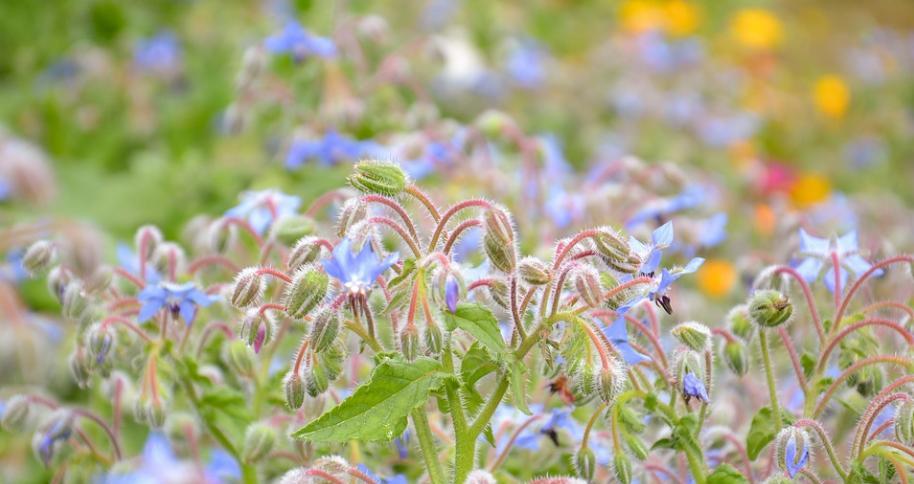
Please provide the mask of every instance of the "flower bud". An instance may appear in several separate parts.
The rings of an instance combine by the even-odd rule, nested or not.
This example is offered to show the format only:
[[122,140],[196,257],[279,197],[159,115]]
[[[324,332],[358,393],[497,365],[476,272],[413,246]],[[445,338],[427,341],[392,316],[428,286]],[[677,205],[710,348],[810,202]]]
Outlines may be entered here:
[[91,375],[91,363],[84,351],[77,349],[70,356],[68,361],[70,372],[76,383],[80,388],[87,388]]
[[304,395],[305,393],[304,384],[300,376],[291,371],[286,374],[284,381],[284,385],[286,401],[287,406],[292,410],[296,410],[301,407],[304,401]]
[[59,266],[50,270],[47,277],[47,286],[50,293],[54,295],[62,305],[63,300],[63,296],[66,288],[72,279],[66,270]]
[[631,250],[629,245],[625,239],[615,231],[607,227],[597,229],[596,233],[592,238],[593,243],[596,250],[611,268],[618,270],[613,264],[627,262]]
[[711,330],[706,326],[697,322],[690,321],[679,324],[671,330],[671,334],[682,344],[694,351],[703,352],[710,348],[711,340]]
[[323,309],[317,313],[312,322],[310,336],[311,346],[315,352],[322,352],[328,348],[336,339],[340,325],[338,313],[333,309],[328,307]]
[[529,256],[524,258],[519,262],[518,271],[522,280],[529,285],[536,286],[544,285],[550,282],[552,277],[551,272],[544,262],[534,257]]
[[271,340],[275,332],[275,322],[268,316],[255,308],[250,308],[242,321],[241,331],[239,337],[258,354],[263,346]]
[[776,437],[776,448],[777,462],[780,469],[785,472],[792,478],[806,465],[810,457],[810,439],[808,434],[803,429],[793,426],[782,429]]
[[285,293],[285,303],[287,314],[296,319],[302,319],[325,298],[330,278],[323,272],[309,265],[303,267],[296,271],[291,284],[287,285]]
[[253,375],[255,370],[255,356],[251,348],[245,344],[245,342],[239,339],[235,339],[229,343],[226,352],[226,362],[231,369],[237,374],[246,376]]
[[62,308],[62,314],[68,320],[82,325],[91,314],[91,309],[89,300],[86,296],[81,282],[73,281],[68,284],[63,293]]
[[[899,405],[896,411],[894,419],[894,432],[897,440],[902,443],[909,446],[914,444],[914,401],[908,400]],[[4,414],[4,423],[7,417]],[[6,411],[9,412],[9,405]]]
[[584,266],[575,270],[574,279],[575,287],[580,298],[584,303],[593,308],[601,305],[603,301],[603,293],[604,293],[599,274],[596,269],[590,266]]
[[186,254],[183,248],[178,244],[171,242],[160,242],[150,258],[151,265],[161,274],[180,273],[186,264]]
[[508,285],[502,279],[493,279],[488,286],[489,294],[494,302],[503,309],[510,310],[509,293]]
[[6,430],[11,432],[23,429],[29,415],[29,409],[31,405],[27,397],[23,395],[14,395],[5,402],[5,407],[2,413],[2,418],[0,418],[0,424]]
[[486,211],[483,217],[483,223],[486,230],[483,242],[484,249],[492,264],[497,269],[506,273],[512,273],[516,265],[516,249],[514,245],[515,238],[513,226],[506,212],[498,207]]
[[589,482],[593,480],[596,468],[596,457],[594,451],[588,447],[580,448],[574,455],[573,460],[575,472],[577,476]]
[[615,260],[611,260],[603,256],[604,263],[606,263],[608,267],[623,274],[635,274],[640,268],[642,264],[641,258],[636,253],[630,253],[626,259]]
[[506,273],[511,273],[515,265],[515,248],[512,242],[507,244],[501,242],[497,239],[486,233],[483,242],[485,251],[490,261],[495,268]]
[[609,368],[601,368],[596,380],[598,394],[603,402],[610,405],[624,385],[625,377],[621,367],[621,363],[611,357]]
[[722,349],[722,356],[727,366],[738,376],[744,376],[748,370],[749,362],[745,344],[740,341],[730,341],[723,344]]
[[159,244],[164,240],[161,232],[156,226],[150,225],[144,225],[138,229],[135,235],[134,242],[138,257],[145,260],[149,259]]
[[489,235],[502,244],[506,245],[514,243],[515,238],[513,225],[506,211],[499,207],[493,207],[486,211],[483,216],[483,222],[487,235]]
[[649,454],[650,450],[643,441],[642,439],[635,435],[625,434],[624,439],[627,447],[635,457],[640,461],[645,460]]
[[108,266],[99,266],[85,281],[85,289],[91,294],[100,294],[106,291],[110,287],[113,280],[113,270]]
[[274,446],[277,439],[277,434],[274,428],[264,423],[255,423],[250,425],[246,431],[242,449],[242,461],[248,464],[253,463],[267,456]]
[[46,467],[50,466],[51,462],[59,446],[63,444],[72,434],[75,417],[69,409],[63,408],[59,408],[52,413],[34,436],[32,441],[33,449],[39,458]]
[[114,336],[110,328],[104,327],[99,323],[91,328],[88,334],[88,346],[89,354],[93,359],[94,365],[100,365],[104,363],[114,343]]
[[54,257],[54,247],[51,242],[44,240],[38,240],[30,245],[23,256],[21,263],[23,267],[30,275],[34,275],[47,269],[50,265]]
[[237,308],[242,309],[259,305],[264,291],[263,277],[258,273],[259,267],[249,267],[240,271],[235,277],[234,284],[231,291],[230,300],[231,304]]
[[423,334],[424,338],[425,347],[427,354],[436,355],[440,353],[442,346],[442,342],[443,336],[440,327],[436,324],[427,324]]
[[619,452],[614,455],[613,462],[613,470],[617,480],[622,484],[630,484],[632,477],[632,468],[630,460],[624,452]]
[[288,257],[287,266],[289,271],[295,271],[307,264],[310,264],[320,259],[322,247],[318,242],[320,238],[308,236],[310,237],[301,237],[289,253]]
[[352,227],[365,219],[368,212],[366,203],[360,198],[351,198],[346,201],[340,209],[337,221],[337,235],[342,238],[346,236]]
[[329,388],[329,379],[323,368],[319,366],[310,365],[304,369],[304,377],[305,389],[308,395],[314,398],[323,393]]
[[286,246],[290,246],[303,237],[314,233],[315,229],[315,223],[313,219],[307,216],[301,215],[286,215],[279,218],[271,227],[271,237]]
[[756,292],[749,303],[749,313],[751,320],[761,327],[766,328],[771,328],[779,326],[788,321],[792,314],[792,305],[787,296],[775,290],[764,290]]
[[161,400],[151,399],[144,404],[145,422],[151,427],[156,428],[160,428],[164,425],[166,417],[166,410]]
[[748,305],[742,304],[731,309],[728,313],[725,319],[730,330],[737,336],[746,341],[750,340],[753,334],[755,328],[750,317]]
[[407,360],[412,361],[418,356],[419,346],[419,337],[417,328],[413,325],[408,325],[400,332],[400,350]]
[[406,174],[398,164],[372,160],[357,163],[354,168],[354,173],[347,178],[351,186],[364,193],[372,193],[392,197],[399,195],[406,187],[409,182]]
[[630,405],[624,405],[619,410],[619,417],[620,421],[629,432],[634,433],[642,433],[646,427],[643,416],[637,409]]
[[583,404],[590,400],[596,395],[598,384],[593,368],[587,366],[583,366],[575,373],[572,382],[572,387],[575,398],[575,403]]
[[458,279],[449,273],[445,282],[445,302],[449,311],[452,313],[456,313],[460,290]]

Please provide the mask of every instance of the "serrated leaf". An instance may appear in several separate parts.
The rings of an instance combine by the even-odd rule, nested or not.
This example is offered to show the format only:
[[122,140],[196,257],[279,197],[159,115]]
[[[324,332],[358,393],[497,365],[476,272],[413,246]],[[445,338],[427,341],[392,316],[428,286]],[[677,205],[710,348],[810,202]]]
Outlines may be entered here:
[[523,361],[515,360],[508,366],[508,375],[512,396],[513,403],[516,408],[528,416],[532,414],[526,403],[527,396],[526,391],[527,384],[526,371]]
[[307,425],[293,433],[292,437],[321,442],[346,442],[351,440],[388,441],[402,434],[409,413],[428,399],[429,393],[439,380],[440,364],[435,360],[423,357],[411,362],[388,359],[375,368],[369,381],[361,386],[349,397]]
[[718,466],[706,479],[706,484],[741,484],[749,482],[744,475],[728,464],[725,463]]
[[450,332],[458,328],[469,333],[487,349],[493,357],[500,359],[508,357],[509,351],[499,329],[497,320],[489,309],[479,304],[473,303],[460,303],[454,313],[447,311],[443,312],[446,327]]
[[752,419],[746,441],[747,451],[749,458],[754,461],[765,447],[775,438],[778,432],[784,424],[790,424],[793,420],[792,416],[787,413],[782,409],[781,412],[782,425],[776,425],[773,418],[771,408],[767,406],[760,409]]

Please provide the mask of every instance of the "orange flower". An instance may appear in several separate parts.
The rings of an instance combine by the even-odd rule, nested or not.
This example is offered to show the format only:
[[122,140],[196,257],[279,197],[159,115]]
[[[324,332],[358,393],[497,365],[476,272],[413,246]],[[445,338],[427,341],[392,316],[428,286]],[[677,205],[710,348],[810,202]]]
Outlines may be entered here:
[[791,186],[789,192],[791,201],[796,208],[803,209],[807,208],[823,201],[830,195],[831,189],[828,179],[823,176],[816,174],[802,174]]
[[754,211],[755,228],[761,235],[769,236],[774,232],[776,224],[776,216],[773,209],[768,204],[757,204]]
[[724,260],[718,259],[706,261],[699,270],[697,274],[699,288],[707,295],[713,297],[718,298],[723,297],[730,293],[737,279],[736,271],[732,264]]
[[813,96],[816,107],[825,115],[832,118],[842,118],[846,112],[850,102],[850,91],[847,85],[841,77],[836,75],[824,75],[816,81],[813,91]]
[[765,50],[775,47],[780,43],[782,36],[781,24],[777,17],[769,11],[764,9],[749,8],[738,11],[731,20],[730,27],[731,34],[736,41],[745,47],[755,50]]

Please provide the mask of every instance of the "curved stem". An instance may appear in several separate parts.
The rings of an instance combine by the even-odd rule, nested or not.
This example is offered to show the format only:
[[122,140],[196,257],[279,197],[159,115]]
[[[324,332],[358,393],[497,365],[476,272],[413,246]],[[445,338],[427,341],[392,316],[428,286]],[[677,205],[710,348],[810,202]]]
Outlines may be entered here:
[[368,195],[363,195],[362,200],[371,203],[376,203],[384,205],[388,207],[398,214],[407,228],[413,240],[419,241],[419,238],[415,226],[409,216],[401,205],[392,199],[379,195],[370,194]]
[[828,435],[818,421],[811,419],[800,419],[795,422],[794,426],[812,428],[818,436],[818,438],[824,447],[833,467],[844,481],[847,477],[847,473],[843,467],[836,453],[833,445]]
[[814,323],[820,342],[825,340],[825,334],[821,319],[818,313],[816,305],[810,288],[807,282],[796,270],[788,266],[781,266],[774,270],[773,275],[777,275],[782,273],[790,275],[798,284],[801,288],[809,311]]
[[291,277],[282,271],[271,267],[261,267],[257,269],[256,273],[258,276],[269,275],[273,277],[277,278],[283,281],[288,284],[292,283]]
[[858,361],[849,367],[837,377],[826,391],[813,412],[813,418],[818,417],[824,410],[829,400],[841,385],[854,373],[867,366],[878,364],[892,364],[906,367],[909,371],[914,365],[914,360],[900,356],[892,355],[876,355]]
[[459,224],[449,235],[445,243],[443,250],[444,254],[449,254],[453,246],[459,238],[462,233],[470,228],[482,226],[482,222],[475,218],[466,220]]
[[510,276],[510,307],[516,330],[521,338],[524,339],[527,337],[526,330],[524,329],[522,316],[519,311],[518,307],[517,288],[517,273]]
[[538,419],[542,417],[542,415],[533,415],[525,420],[522,424],[515,429],[505,447],[490,467],[490,472],[493,472],[498,469],[507,456],[521,432]]
[[905,255],[888,258],[875,264],[856,280],[847,292],[836,314],[834,322],[832,326],[832,331],[839,327],[844,314],[850,301],[866,280],[878,271],[883,268],[896,263],[905,262],[910,264],[914,264],[914,257]]
[[439,222],[441,217],[435,205],[428,196],[420,189],[416,186],[412,184],[406,187],[405,192],[418,200],[429,212],[435,222]]
[[778,328],[779,335],[784,345],[788,352],[792,366],[796,375],[798,383],[805,398],[808,390],[806,379],[796,349],[785,328],[782,326]]
[[390,228],[399,235],[401,239],[405,241],[412,251],[417,259],[421,257],[421,252],[415,240],[409,237],[405,230],[397,223],[388,217],[380,216],[375,217],[371,217],[366,220],[366,223],[373,224],[381,224]]
[[879,318],[872,318],[847,326],[831,339],[820,356],[816,369],[817,372],[822,372],[827,364],[828,359],[831,353],[841,340],[858,330],[867,326],[882,326],[893,330],[903,337],[909,346],[914,344],[914,335],[901,325],[893,321]]
[[470,199],[458,203],[449,208],[441,217],[434,217],[437,225],[428,246],[428,252],[434,250],[447,222],[457,213],[462,210],[473,207],[478,207],[487,209],[492,207],[492,204],[486,200],[482,199]]
[[874,420],[887,406],[896,401],[909,401],[912,399],[910,395],[899,392],[871,401],[868,405],[863,417],[858,424],[854,440],[852,446],[851,455],[856,454],[858,458],[862,452],[866,439],[872,426]]
[[109,425],[97,415],[84,409],[78,408],[72,409],[73,414],[90,420],[95,423],[104,430],[111,442],[116,461],[120,461],[122,458],[121,448],[117,437]]

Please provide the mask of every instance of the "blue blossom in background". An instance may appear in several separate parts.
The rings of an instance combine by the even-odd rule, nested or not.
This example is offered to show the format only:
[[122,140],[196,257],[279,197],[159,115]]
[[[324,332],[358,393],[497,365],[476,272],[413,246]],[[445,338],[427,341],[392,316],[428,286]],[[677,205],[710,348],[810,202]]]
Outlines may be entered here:
[[[825,284],[829,291],[835,292],[835,279],[832,266],[833,257],[837,258],[839,270],[839,281],[842,288],[846,286],[848,271],[853,272],[857,278],[871,268],[871,264],[859,255],[857,235],[856,231],[848,232],[842,236],[829,239],[811,236],[801,228],[799,232],[800,240],[799,256],[804,257],[796,267],[797,272],[801,274],[807,282],[812,283],[818,279],[823,270],[827,266],[827,273],[824,277]],[[881,275],[883,271],[879,270],[875,275]]]
[[563,407],[542,413],[542,417],[533,425],[528,426],[525,430],[520,433],[514,444],[515,447],[531,450],[538,450],[544,438],[552,440],[555,445],[559,445],[558,434],[559,430],[564,430],[569,433],[573,440],[576,442],[580,440],[583,434],[583,429],[581,425],[571,417],[571,410]]
[[682,385],[682,389],[683,395],[687,403],[692,398],[696,398],[703,402],[707,403],[710,400],[704,384],[701,379],[697,377],[691,372],[686,372],[683,378]]
[[330,166],[347,161],[353,161],[361,157],[381,154],[383,150],[378,144],[368,141],[360,141],[340,134],[330,129],[323,137],[316,139],[297,139],[292,142],[288,150],[284,164],[287,169],[292,170],[300,168],[306,162],[310,160],[316,160],[325,166]]
[[148,284],[137,296],[142,305],[138,315],[138,322],[142,323],[152,318],[162,309],[167,309],[175,316],[180,316],[188,326],[195,318],[198,307],[207,307],[219,298],[207,294],[190,282],[182,284],[168,283]]
[[166,74],[178,70],[182,61],[182,52],[177,38],[172,32],[164,31],[150,38],[138,41],[134,48],[134,64],[139,70],[157,74]]
[[570,193],[556,184],[549,187],[549,192],[545,204],[545,211],[554,224],[558,228],[565,228],[583,217],[586,209],[586,201],[583,195],[579,192]]
[[678,194],[672,197],[659,199],[651,201],[643,208],[630,217],[625,224],[626,229],[630,230],[645,222],[657,220],[661,220],[675,213],[690,209],[707,203],[707,188],[697,185],[689,185]]
[[699,236],[698,245],[702,248],[708,248],[716,246],[723,242],[727,236],[726,227],[728,220],[728,215],[724,212],[720,212],[701,222],[701,227],[699,231]]
[[270,189],[259,191],[245,191],[240,196],[240,204],[226,211],[225,216],[245,219],[258,234],[263,235],[274,222],[284,216],[296,214],[302,200],[298,196],[287,195],[277,190]]
[[724,148],[748,139],[753,136],[760,126],[760,121],[756,115],[749,113],[739,113],[727,115],[708,115],[698,120],[695,128],[700,139],[709,146],[717,148]]
[[5,201],[11,198],[13,193],[12,187],[10,183],[4,179],[0,178],[0,202]]
[[382,478],[372,471],[364,464],[361,463],[356,466],[358,470],[368,476],[376,482],[380,484],[408,484],[408,481],[405,475],[401,474],[397,474],[389,478]]
[[650,361],[651,358],[635,350],[630,343],[628,334],[626,321],[624,317],[619,317],[610,325],[602,328],[602,330],[614,348],[619,352],[626,364],[632,366],[646,361]]
[[22,258],[24,254],[24,250],[20,249],[9,250],[4,259],[0,265],[0,281],[5,281],[10,283],[17,284],[27,279],[29,275],[22,264]]
[[337,50],[335,43],[330,39],[314,35],[304,28],[297,22],[293,20],[288,20],[282,29],[277,33],[266,38],[263,45],[272,54],[290,54],[298,61],[314,56],[325,58],[331,58],[336,56]]
[[202,470],[189,462],[181,460],[176,454],[168,438],[160,432],[151,432],[147,438],[137,467],[125,473],[110,473],[104,476],[99,482],[106,484],[157,484],[165,482],[186,482],[191,479],[208,484],[234,482],[241,478],[240,467],[235,459],[221,449],[212,450],[209,460]]
[[521,87],[527,89],[534,89],[540,87],[546,78],[546,74],[545,62],[547,55],[541,46],[531,39],[523,39],[518,44],[511,52],[506,63],[506,69],[509,75],[514,82]]
[[[117,244],[116,251],[116,256],[120,267],[132,275],[140,278],[140,269],[139,258],[135,251],[128,245],[122,242]],[[162,279],[152,264],[147,264],[145,268],[146,274],[145,282],[152,284],[158,283]]]
[[351,294],[365,294],[377,278],[399,259],[399,253],[392,253],[382,260],[376,255],[370,243],[365,243],[358,254],[354,254],[351,249],[351,240],[347,237],[338,243],[334,248],[330,259],[323,261],[323,266],[326,272],[340,281]]
[[670,72],[699,63],[705,54],[701,43],[698,39],[692,38],[680,40],[671,40],[655,30],[638,37],[638,46],[642,61],[652,70],[664,73]]
[[885,143],[879,138],[871,136],[863,136],[850,140],[845,147],[844,156],[852,169],[861,169],[868,168],[885,163],[889,157],[889,150]]

